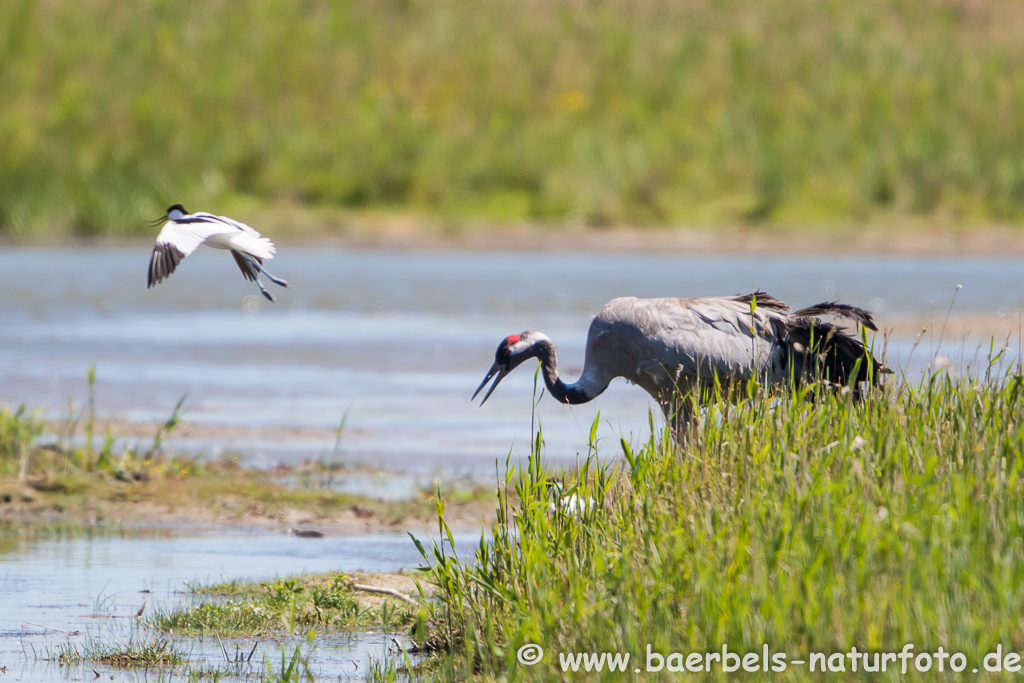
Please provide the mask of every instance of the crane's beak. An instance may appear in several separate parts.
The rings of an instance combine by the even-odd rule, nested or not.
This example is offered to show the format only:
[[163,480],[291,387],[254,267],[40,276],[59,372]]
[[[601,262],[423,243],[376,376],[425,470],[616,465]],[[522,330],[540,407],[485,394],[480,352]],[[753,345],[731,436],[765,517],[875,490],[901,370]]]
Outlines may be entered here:
[[147,221],[147,224],[151,227],[156,227],[160,225],[168,219],[166,214],[159,218],[151,221]]
[[491,378],[496,376],[495,380],[485,395],[480,405],[482,406],[493,392],[497,386],[501,381],[510,371],[508,367],[494,363],[477,389],[474,393],[471,400],[475,399],[478,394],[480,393]]

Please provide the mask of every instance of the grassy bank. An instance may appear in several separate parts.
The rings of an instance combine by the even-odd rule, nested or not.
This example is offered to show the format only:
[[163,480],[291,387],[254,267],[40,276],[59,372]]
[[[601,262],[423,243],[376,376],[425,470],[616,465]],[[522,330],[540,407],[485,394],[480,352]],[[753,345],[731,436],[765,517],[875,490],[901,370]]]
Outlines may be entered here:
[[767,0],[759,3],[645,2],[618,0],[537,2],[378,0],[187,3],[98,1],[85,3],[14,0],[0,4],[0,90],[0,230],[17,237],[148,232],[142,222],[175,201],[255,219],[268,207],[302,206],[317,212],[319,225],[342,229],[351,211],[396,210],[443,222],[469,220],[719,224],[739,222],[816,225],[893,215],[937,217],[946,222],[1019,222],[1024,216],[1024,145],[1020,104],[1024,101],[1024,20],[1013,1]]
[[[801,397],[772,399],[755,390],[738,409],[712,412],[696,441],[677,451],[659,436],[639,445],[622,444],[624,459],[605,467],[589,460],[579,472],[548,471],[538,449],[526,470],[510,474],[503,487],[522,502],[503,502],[491,543],[481,545],[474,558],[452,556],[450,548],[423,548],[443,601],[435,607],[433,641],[442,651],[430,661],[430,677],[451,680],[492,676],[508,680],[621,679],[660,679],[680,676],[664,668],[658,673],[647,672],[647,647],[659,654],[721,652],[724,644],[735,654],[771,652],[786,654],[786,672],[742,674],[788,680],[808,678],[808,667],[789,663],[814,653],[897,652],[910,642],[914,653],[963,653],[970,668],[981,669],[984,656],[1001,645],[1003,655],[1024,650],[1020,607],[1024,598],[1024,378],[1017,369],[987,383],[940,373],[917,384],[894,385],[855,405],[848,396],[832,396],[813,403]],[[559,656],[580,652],[631,653],[627,672],[562,673]],[[516,653],[528,642],[542,646],[545,653],[537,665],[521,666]],[[852,673],[850,659],[842,656],[847,678],[879,676],[896,681],[899,664],[888,663],[888,674]],[[943,675],[934,659],[929,677],[951,677],[949,658]],[[695,675],[724,680],[720,661],[714,673]]]
[[[334,463],[314,462],[265,470],[240,466],[235,458],[207,460],[199,456],[184,457],[163,451],[162,444],[179,420],[177,413],[158,429],[151,450],[136,450],[129,446],[115,453],[115,436],[108,432],[102,443],[90,449],[69,439],[80,427],[76,420],[50,425],[23,410],[13,411],[0,407],[0,550],[16,547],[27,536],[60,537],[86,533],[122,532],[171,525],[245,524],[283,530],[294,527],[337,533],[359,533],[425,527],[435,508],[430,495],[425,494],[410,500],[384,501],[332,489],[332,483],[345,477],[348,470]],[[475,527],[493,512],[494,494],[479,487],[451,492],[459,499],[466,523]],[[93,422],[85,411],[84,432],[91,436]],[[44,434],[64,435],[46,438]]]

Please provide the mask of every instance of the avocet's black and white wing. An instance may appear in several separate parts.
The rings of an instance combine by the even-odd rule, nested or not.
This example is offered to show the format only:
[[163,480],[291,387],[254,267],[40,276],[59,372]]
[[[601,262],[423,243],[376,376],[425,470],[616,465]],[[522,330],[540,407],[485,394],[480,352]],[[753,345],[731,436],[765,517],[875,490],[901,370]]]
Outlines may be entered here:
[[[230,250],[245,278],[258,282],[257,275],[263,271],[261,266],[263,259],[271,259],[276,251],[273,243],[248,225],[227,217],[201,212],[189,215],[181,205],[173,205],[166,215],[156,222],[167,221],[158,236],[151,258],[148,275],[148,287],[152,287],[170,275],[181,261],[201,245]],[[285,282],[267,274],[275,282],[287,287]],[[261,289],[272,300],[261,285]]]
[[198,220],[189,222],[168,221],[158,235],[149,266],[148,287],[152,287],[170,275],[181,261],[212,236],[237,231],[234,227],[211,221]]

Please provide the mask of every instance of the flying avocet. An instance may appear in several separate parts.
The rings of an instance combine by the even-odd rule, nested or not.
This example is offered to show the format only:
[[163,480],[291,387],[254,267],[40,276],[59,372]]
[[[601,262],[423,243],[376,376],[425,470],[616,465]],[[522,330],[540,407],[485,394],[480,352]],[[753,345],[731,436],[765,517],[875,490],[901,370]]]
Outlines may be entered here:
[[263,260],[273,258],[276,251],[273,243],[248,225],[229,218],[204,212],[189,214],[181,204],[175,204],[168,209],[165,215],[152,222],[154,227],[166,223],[157,237],[149,266],[148,287],[153,287],[171,274],[182,260],[202,244],[215,248],[229,250],[245,278],[256,283],[265,297],[273,302],[274,298],[265,288],[258,276],[261,272],[277,285],[288,288],[289,284],[266,271],[262,264]]

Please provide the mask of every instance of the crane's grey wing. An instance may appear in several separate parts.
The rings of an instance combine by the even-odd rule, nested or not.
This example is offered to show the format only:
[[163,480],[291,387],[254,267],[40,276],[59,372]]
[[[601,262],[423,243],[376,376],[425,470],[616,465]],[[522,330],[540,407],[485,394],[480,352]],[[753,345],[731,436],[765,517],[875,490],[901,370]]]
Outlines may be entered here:
[[781,317],[775,308],[759,308],[751,315],[749,302],[726,298],[707,298],[703,299],[653,299],[637,311],[637,325],[648,351],[638,361],[636,371],[645,373],[661,384],[667,381],[676,382],[681,376],[710,379],[715,375],[722,379],[747,379],[755,372],[772,371],[775,360],[776,341],[781,331]]
[[219,222],[202,219],[193,220],[194,216],[178,222],[168,221],[158,235],[149,266],[148,279],[148,287],[152,287],[170,275],[181,261],[202,244],[205,240],[214,235],[234,231],[233,227]]

